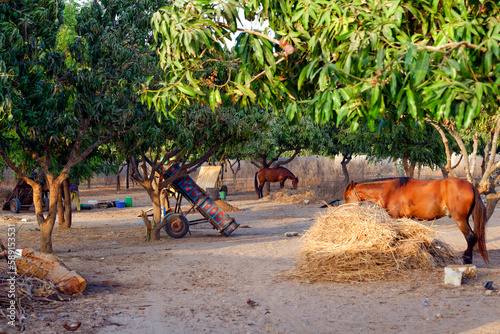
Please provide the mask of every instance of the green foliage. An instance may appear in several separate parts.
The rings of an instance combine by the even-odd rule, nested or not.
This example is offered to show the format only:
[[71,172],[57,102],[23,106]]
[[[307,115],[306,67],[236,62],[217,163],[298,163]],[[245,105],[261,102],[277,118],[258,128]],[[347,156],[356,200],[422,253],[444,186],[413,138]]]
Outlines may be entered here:
[[321,130],[319,125],[312,121],[310,117],[304,117],[297,123],[292,123],[288,119],[267,111],[259,109],[261,115],[255,129],[255,133],[251,139],[247,142],[242,143],[234,148],[227,156],[231,158],[237,158],[250,159],[257,163],[262,167],[267,167],[271,165],[280,158],[293,158],[307,148],[311,149],[320,145],[326,138],[322,136]]
[[73,0],[65,0],[64,16],[64,20],[62,25],[60,28],[57,39],[59,48],[61,51],[65,51],[70,44],[78,37],[75,30],[76,22],[76,16],[78,12],[78,7],[77,3]]
[[[446,153],[440,135],[431,125],[427,124],[420,126],[415,122],[413,127],[407,127],[401,124],[383,129],[379,134],[367,132],[365,137],[369,135],[371,145],[370,149],[366,152],[372,159],[377,160],[389,159],[395,161],[407,159],[408,163],[413,163],[419,166],[427,166],[433,169],[446,165]],[[454,152],[460,152],[456,145],[451,147]]]
[[[144,99],[161,110],[173,111],[194,101],[201,101],[213,107],[218,94],[246,106],[255,103],[278,110],[285,110],[290,120],[301,118],[303,109],[317,121],[349,122],[353,131],[357,129],[362,119],[373,132],[377,119],[387,120],[392,124],[405,114],[410,126],[414,119],[423,120],[426,116],[436,120],[451,119],[460,127],[469,127],[480,113],[494,114],[498,111],[500,75],[500,9],[494,1],[408,0],[379,1],[375,0],[305,1],[250,1],[246,2],[197,0],[188,2],[180,1],[155,13],[151,21],[158,46],[161,67],[165,72],[162,89],[149,92]],[[242,30],[236,11],[243,11],[247,16],[269,24],[268,32],[244,31],[238,36],[234,51],[237,57],[231,57],[224,45],[224,37],[233,32]],[[229,70],[227,80],[215,88],[204,81],[207,65],[215,62],[226,63]],[[298,107],[304,104],[308,109]]]
[[1,75],[0,102],[0,147],[10,160],[21,167],[23,172],[30,172],[35,166],[48,161],[34,161],[34,156],[43,156],[60,145],[61,133],[65,130],[64,113],[71,91],[64,86],[64,76],[67,75],[64,55],[56,51],[56,37],[63,15],[64,1],[25,1],[21,2],[9,2],[0,4],[0,69]]

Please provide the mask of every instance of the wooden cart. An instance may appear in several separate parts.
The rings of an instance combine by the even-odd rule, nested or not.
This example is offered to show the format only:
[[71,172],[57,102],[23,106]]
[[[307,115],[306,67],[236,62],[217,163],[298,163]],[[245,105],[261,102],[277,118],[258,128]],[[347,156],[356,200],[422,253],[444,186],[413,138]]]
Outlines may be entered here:
[[[232,232],[238,228],[239,224],[219,207],[216,204],[205,192],[202,188],[199,187],[189,175],[178,179],[173,182],[172,186],[178,194],[177,201],[174,212],[167,213],[164,219],[167,223],[164,228],[165,232],[170,236],[174,238],[182,238],[189,232],[189,226],[203,222],[208,222],[220,233],[225,236],[229,236]],[[192,204],[192,208],[196,209],[204,218],[190,222],[180,211],[181,200],[183,196]],[[179,167],[178,165],[173,165],[166,171],[166,176],[172,176]]]
[[[2,210],[9,210],[13,213],[19,213],[21,209],[30,209],[33,205],[33,188],[27,183],[22,179],[18,179],[18,180],[13,190],[2,203]],[[49,199],[45,197],[42,200],[42,205],[43,211],[48,211],[49,205]],[[34,178],[35,176],[29,177]]]

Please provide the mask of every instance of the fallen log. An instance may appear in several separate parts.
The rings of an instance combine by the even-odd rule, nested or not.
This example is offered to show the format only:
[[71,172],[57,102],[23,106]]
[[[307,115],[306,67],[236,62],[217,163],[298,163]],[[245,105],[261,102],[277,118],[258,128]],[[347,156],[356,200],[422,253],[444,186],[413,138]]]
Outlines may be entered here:
[[87,285],[87,281],[79,274],[75,271],[70,269],[56,256],[52,254],[46,254],[35,251],[32,249],[22,249],[22,257],[18,257],[15,261],[18,274],[24,274],[31,275],[38,278],[52,282],[59,291],[65,294],[78,294],[83,292]]

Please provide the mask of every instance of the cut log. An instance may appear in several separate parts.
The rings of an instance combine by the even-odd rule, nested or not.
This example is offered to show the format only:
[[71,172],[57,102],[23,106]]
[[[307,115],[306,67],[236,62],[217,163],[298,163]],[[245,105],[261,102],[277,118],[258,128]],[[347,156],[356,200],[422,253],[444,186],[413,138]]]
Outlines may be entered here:
[[87,285],[87,281],[79,274],[77,272],[70,269],[56,256],[52,254],[46,254],[35,251],[32,249],[23,249],[22,256],[16,259],[17,272],[20,274],[25,274],[34,276],[44,280],[52,282],[60,292],[67,294],[78,294],[83,292]]

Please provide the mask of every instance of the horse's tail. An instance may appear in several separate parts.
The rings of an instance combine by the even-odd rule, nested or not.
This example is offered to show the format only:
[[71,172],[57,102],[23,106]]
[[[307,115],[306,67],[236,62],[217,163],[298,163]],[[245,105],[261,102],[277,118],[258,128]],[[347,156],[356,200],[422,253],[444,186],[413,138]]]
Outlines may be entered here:
[[485,263],[489,263],[488,255],[486,245],[485,235],[486,215],[486,209],[480,197],[478,190],[474,187],[475,200],[473,221],[474,219],[474,230],[478,244],[479,251]]
[[258,183],[257,176],[258,172],[255,173],[254,184],[255,190],[258,196],[260,195],[258,187]]

